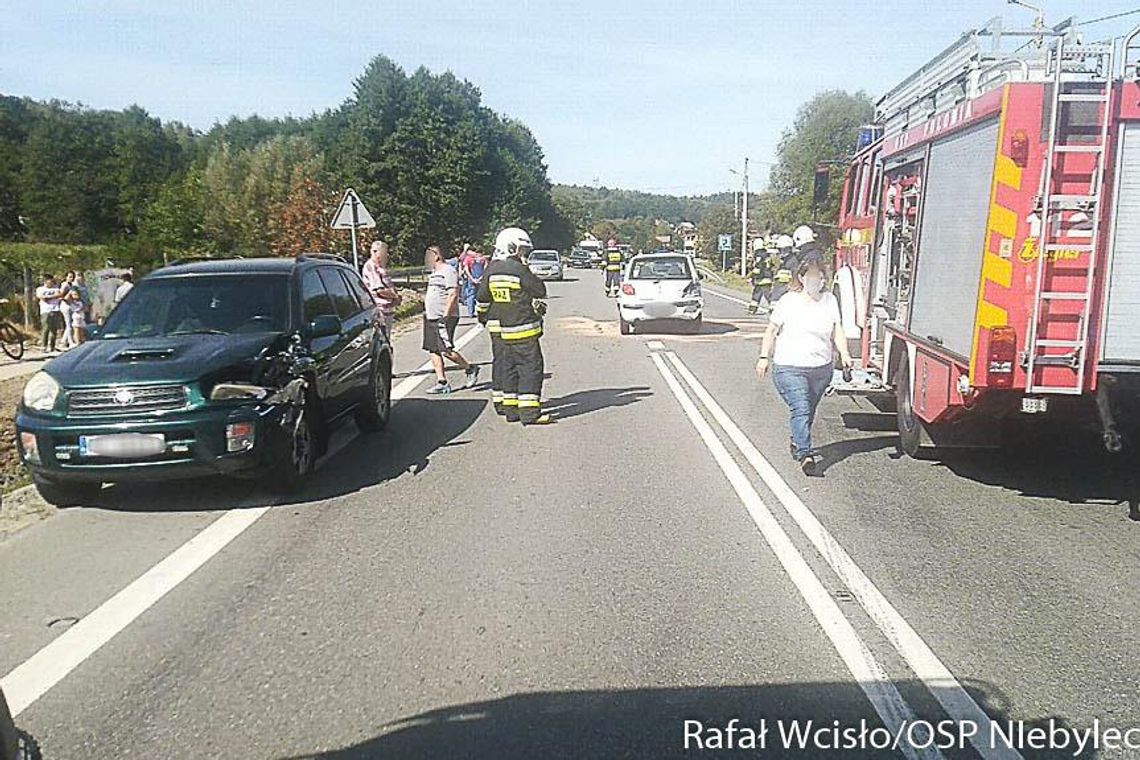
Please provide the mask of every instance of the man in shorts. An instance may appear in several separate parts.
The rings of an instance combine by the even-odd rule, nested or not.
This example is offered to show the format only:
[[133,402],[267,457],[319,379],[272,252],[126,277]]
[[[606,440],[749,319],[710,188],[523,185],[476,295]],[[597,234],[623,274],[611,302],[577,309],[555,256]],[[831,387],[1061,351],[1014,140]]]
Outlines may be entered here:
[[455,350],[454,335],[459,321],[458,310],[459,285],[457,269],[447,263],[439,247],[431,246],[425,252],[425,265],[430,271],[424,302],[424,324],[423,349],[430,354],[437,381],[426,393],[434,395],[452,393],[452,388],[446,378],[444,360],[446,358],[464,370],[466,378],[464,388],[471,388],[478,382],[479,367],[471,364]]

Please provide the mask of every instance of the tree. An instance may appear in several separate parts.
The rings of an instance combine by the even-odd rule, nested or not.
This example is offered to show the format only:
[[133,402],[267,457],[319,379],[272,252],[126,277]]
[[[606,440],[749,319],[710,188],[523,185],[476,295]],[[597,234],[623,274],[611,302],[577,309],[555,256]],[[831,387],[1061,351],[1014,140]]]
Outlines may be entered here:
[[27,132],[36,118],[30,100],[0,95],[0,240],[17,240],[22,238],[25,231],[20,219],[21,215],[19,187],[24,144],[27,138]]
[[24,144],[19,181],[20,206],[31,239],[36,241],[74,243],[104,242],[120,231],[119,192],[112,163],[114,145],[110,120],[104,113],[87,112],[55,104],[48,107],[43,115],[32,124]]
[[322,174],[311,164],[300,164],[294,168],[289,194],[277,212],[277,233],[274,240],[274,254],[285,256],[294,256],[307,251],[332,251],[336,247],[328,221],[338,199],[335,194],[324,181]]
[[161,122],[137,106],[133,106],[110,118],[112,122],[113,155],[110,166],[114,174],[113,179],[118,191],[118,212],[120,229],[128,234],[136,232],[147,208],[164,182],[180,168],[182,157],[181,147],[174,134],[163,129]]
[[732,206],[725,204],[711,208],[698,225],[699,252],[703,257],[717,262],[721,261],[721,253],[717,250],[718,244],[718,239],[721,234],[732,234],[738,250],[739,245],[740,223]]
[[789,230],[810,220],[833,225],[838,218],[839,182],[832,182],[827,203],[819,209],[811,208],[815,169],[821,163],[845,160],[854,150],[860,126],[873,119],[874,105],[862,91],[852,94],[838,90],[820,93],[801,107],[791,128],[785,132],[777,149],[777,162],[772,170],[769,183],[771,197],[764,199],[763,214],[774,228]]
[[183,176],[171,176],[159,189],[154,200],[148,207],[140,225],[140,235],[144,242],[144,246],[160,253],[164,251],[191,254],[207,253],[213,249],[213,245],[206,233],[205,224],[206,209],[210,201],[206,194],[202,169],[192,165]]

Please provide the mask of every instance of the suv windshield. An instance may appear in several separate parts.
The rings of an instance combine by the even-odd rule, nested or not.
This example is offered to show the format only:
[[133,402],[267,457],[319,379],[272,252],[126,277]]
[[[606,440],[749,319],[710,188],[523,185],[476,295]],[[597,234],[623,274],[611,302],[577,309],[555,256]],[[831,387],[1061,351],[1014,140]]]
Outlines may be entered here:
[[201,275],[144,279],[130,292],[125,300],[111,313],[101,334],[101,338],[126,338],[166,336],[184,334],[222,334],[284,331],[288,322],[288,278],[283,275]]
[[631,275],[631,279],[675,280],[688,280],[692,279],[687,260],[683,257],[669,257],[665,258],[646,259],[634,261]]
[[543,261],[541,262],[557,261],[559,257],[557,251],[535,251],[530,254],[529,261]]

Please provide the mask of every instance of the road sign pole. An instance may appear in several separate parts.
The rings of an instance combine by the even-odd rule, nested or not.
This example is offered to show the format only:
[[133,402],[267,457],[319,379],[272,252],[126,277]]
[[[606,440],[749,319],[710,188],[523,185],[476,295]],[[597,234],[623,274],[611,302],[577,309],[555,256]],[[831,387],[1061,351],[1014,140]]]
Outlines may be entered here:
[[359,272],[360,268],[358,258],[357,229],[359,224],[358,211],[358,204],[354,195],[351,199],[352,224],[351,233],[352,251],[354,268]]

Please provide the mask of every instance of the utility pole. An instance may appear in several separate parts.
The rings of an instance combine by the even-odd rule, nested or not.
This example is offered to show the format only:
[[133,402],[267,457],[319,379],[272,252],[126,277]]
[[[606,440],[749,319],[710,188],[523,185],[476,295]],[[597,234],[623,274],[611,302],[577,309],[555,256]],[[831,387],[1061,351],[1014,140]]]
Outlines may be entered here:
[[749,199],[748,174],[748,167],[749,159],[745,156],[744,163],[743,180],[742,213],[741,252],[740,273],[741,277],[747,277],[747,254],[749,245],[748,234],[748,203]]

